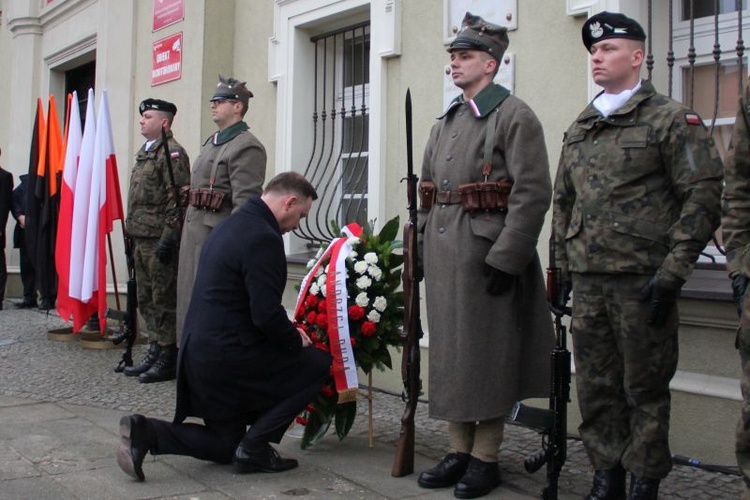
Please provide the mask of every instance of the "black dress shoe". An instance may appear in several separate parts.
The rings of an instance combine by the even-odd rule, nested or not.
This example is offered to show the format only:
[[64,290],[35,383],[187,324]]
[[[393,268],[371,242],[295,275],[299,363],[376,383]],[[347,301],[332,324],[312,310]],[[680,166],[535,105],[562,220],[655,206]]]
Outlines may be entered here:
[[36,308],[37,304],[36,300],[28,300],[24,299],[23,301],[15,303],[15,308],[20,309]]
[[138,376],[151,368],[158,358],[161,350],[161,346],[159,346],[158,342],[155,341],[150,343],[146,356],[138,365],[127,367],[125,367],[123,371],[126,376]]
[[594,476],[592,487],[590,492],[585,498],[585,500],[624,500],[626,497],[625,488],[626,490],[626,471],[619,463],[615,468],[606,470],[596,470]]
[[630,485],[628,500],[657,500],[660,481],[660,479],[647,478],[643,477],[638,477],[632,474]]
[[282,458],[275,449],[268,444],[264,447],[256,449],[249,449],[240,444],[236,449],[233,461],[234,465],[235,471],[239,473],[262,472],[282,472],[298,467],[298,461],[294,459]]
[[135,415],[123,416],[120,421],[120,428],[121,442],[116,454],[118,464],[123,471],[130,476],[139,481],[144,481],[145,477],[142,467],[143,462],[149,450],[153,444],[153,439],[150,434],[146,418],[142,415],[134,414]]
[[434,467],[421,473],[418,479],[418,486],[425,488],[443,488],[455,485],[465,473],[469,464],[470,458],[470,454],[466,453],[449,453]]
[[454,495],[456,498],[467,499],[477,498],[488,494],[501,483],[499,467],[497,462],[484,462],[472,456],[466,472],[454,488]]

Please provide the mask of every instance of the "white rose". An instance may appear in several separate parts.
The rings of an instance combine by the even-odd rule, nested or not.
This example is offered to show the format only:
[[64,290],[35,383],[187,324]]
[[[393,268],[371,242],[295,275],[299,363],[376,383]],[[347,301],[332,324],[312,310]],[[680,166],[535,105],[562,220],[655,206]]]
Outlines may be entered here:
[[327,277],[324,275],[322,274],[318,276],[317,281],[318,286],[322,287],[323,286],[325,285]]
[[321,258],[324,252],[324,248],[320,247],[317,252],[314,259],[317,260]]
[[310,285],[309,292],[311,295],[316,295],[318,294],[320,290],[319,286],[315,283],[313,283]]
[[358,237],[349,237],[347,240],[347,242],[352,248],[360,243],[360,238]]
[[364,290],[371,286],[372,282],[372,280],[367,276],[362,276],[356,280],[356,284],[358,288]]
[[376,253],[372,252],[369,252],[364,255],[364,260],[369,264],[374,264],[378,262],[378,258]]
[[386,309],[387,305],[387,300],[382,296],[377,296],[373,302],[373,306],[377,311],[382,312]]
[[320,287],[320,294],[324,297],[326,297],[327,292],[325,284],[321,286]]
[[306,267],[308,269],[312,269],[314,266],[316,262],[316,259],[311,259],[307,262]]
[[367,319],[374,323],[378,323],[380,321],[381,315],[377,311],[373,310],[372,310],[367,314]]
[[369,298],[366,293],[367,292],[361,292],[356,296],[355,301],[356,305],[357,305],[364,308],[365,307],[369,305]]
[[368,269],[368,265],[366,262],[362,261],[357,261],[354,265],[354,271],[361,275],[365,273]]
[[379,281],[382,277],[382,270],[376,266],[372,265],[368,267],[368,273],[371,277],[377,281]]

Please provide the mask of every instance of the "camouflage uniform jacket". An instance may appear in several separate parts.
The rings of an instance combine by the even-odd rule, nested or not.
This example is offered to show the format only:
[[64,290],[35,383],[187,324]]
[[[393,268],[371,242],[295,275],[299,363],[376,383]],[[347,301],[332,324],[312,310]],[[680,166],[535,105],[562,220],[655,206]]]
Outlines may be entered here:
[[[149,151],[145,151],[146,143],[136,153],[136,161],[131,173],[128,200],[128,211],[126,225],[129,236],[140,238],[157,238],[179,242],[180,221],[177,216],[167,216],[174,211],[173,193],[161,137],[152,144]],[[175,183],[178,188],[189,184],[190,180],[189,158],[183,147],[174,139],[171,132],[167,132],[168,142]]]
[[740,274],[750,277],[750,257],[747,253],[750,249],[750,86],[746,86],[744,93],[740,100],[738,112],[733,131],[732,142],[726,158],[725,167],[725,188],[723,194],[723,217],[722,222],[723,240],[727,253],[727,267],[730,277]]
[[650,82],[644,81],[640,89],[620,108],[604,118],[591,103],[567,130],[555,182],[553,201],[553,229],[557,247],[558,264],[564,272],[615,274],[619,273],[654,274],[664,283],[680,287],[691,273],[693,264],[719,224],[722,174],[722,162],[698,115],[681,104],[657,93]]

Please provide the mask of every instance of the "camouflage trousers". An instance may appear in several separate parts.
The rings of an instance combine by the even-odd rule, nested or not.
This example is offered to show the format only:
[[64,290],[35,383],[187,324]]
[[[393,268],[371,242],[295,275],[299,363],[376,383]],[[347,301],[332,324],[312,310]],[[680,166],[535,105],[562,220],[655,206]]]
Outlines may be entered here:
[[737,335],[736,345],[739,351],[742,371],[741,378],[741,388],[743,399],[741,415],[736,428],[736,439],[735,448],[737,461],[745,486],[745,498],[750,498],[750,293],[746,293],[743,302],[743,313]]
[[156,256],[156,249],[159,238],[135,238],[134,259],[137,284],[138,309],[144,321],[151,341],[157,340],[161,345],[172,345],[176,343],[176,292],[177,270],[177,257],[176,253],[168,264],[162,264]]
[[668,441],[671,397],[668,385],[676,370],[678,358],[678,312],[675,306],[664,328],[656,329],[647,325],[649,304],[640,300],[640,292],[651,276],[633,275],[573,274],[573,312],[571,325],[575,359],[578,399],[582,422],[579,428],[583,443],[593,467],[597,470],[611,469],[619,463],[636,476],[659,479],[665,477],[673,467]]

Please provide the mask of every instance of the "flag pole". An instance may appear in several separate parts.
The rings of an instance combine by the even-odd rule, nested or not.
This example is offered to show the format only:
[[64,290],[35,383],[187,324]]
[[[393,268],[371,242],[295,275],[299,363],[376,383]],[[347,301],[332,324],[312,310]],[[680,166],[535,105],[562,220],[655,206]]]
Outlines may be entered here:
[[113,250],[112,245],[111,236],[110,232],[106,234],[107,239],[109,255],[111,264],[111,270],[114,288],[114,292],[116,305],[118,311],[122,311],[121,307],[117,281],[116,269]]

